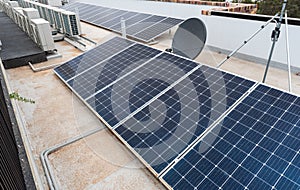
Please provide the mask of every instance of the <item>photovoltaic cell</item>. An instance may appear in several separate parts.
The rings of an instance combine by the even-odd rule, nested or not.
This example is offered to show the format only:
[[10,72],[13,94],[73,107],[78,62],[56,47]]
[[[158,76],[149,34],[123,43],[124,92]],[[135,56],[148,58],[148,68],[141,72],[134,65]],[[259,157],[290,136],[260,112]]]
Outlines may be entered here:
[[66,6],[62,6],[67,10],[78,12],[75,10],[77,9],[81,20],[119,33],[121,32],[121,18],[125,19],[126,31],[127,35],[131,37],[145,42],[149,42],[171,28],[183,22],[183,20],[154,15],[132,12],[121,10],[108,8],[89,4],[81,3],[76,3]]
[[162,178],[174,189],[300,189],[300,134],[300,98],[260,84],[254,91],[227,116],[190,151],[165,174]]

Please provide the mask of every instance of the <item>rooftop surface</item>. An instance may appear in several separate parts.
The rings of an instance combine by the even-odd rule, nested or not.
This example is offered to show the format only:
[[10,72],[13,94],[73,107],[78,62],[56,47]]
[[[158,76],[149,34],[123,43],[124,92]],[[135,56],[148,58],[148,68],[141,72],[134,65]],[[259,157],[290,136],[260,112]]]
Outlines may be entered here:
[[[25,97],[33,99],[36,103],[32,104],[17,102],[17,104],[20,109],[16,114],[22,118],[30,145],[34,160],[37,166],[38,175],[35,175],[37,184],[40,180],[43,188],[48,188],[47,183],[40,159],[40,154],[45,150],[58,144],[65,142],[69,139],[95,129],[101,129],[101,131],[81,140],[67,146],[53,153],[49,157],[56,181],[62,189],[124,189],[128,190],[133,189],[166,189],[137,159],[99,120],[63,83],[54,73],[53,70],[48,70],[34,73],[28,65],[23,67],[12,69],[6,71],[11,91],[15,91]],[[265,66],[260,64],[255,63],[236,58],[232,58],[220,68],[220,69],[257,81],[261,81],[263,76]],[[77,49],[65,42],[56,42],[56,47],[63,57],[55,59],[39,64],[35,65],[35,67],[45,66],[64,62],[82,53]],[[85,36],[99,43],[106,41],[116,35],[106,30],[84,23],[82,23],[82,28]],[[267,79],[267,84],[283,90],[288,90],[288,76],[286,71],[271,67]],[[227,56],[205,47],[204,51],[196,59],[197,62],[215,67],[220,62]],[[171,34],[167,33],[158,38],[159,43],[151,47],[163,50],[171,46],[172,37],[176,29],[172,29]],[[294,74],[292,75],[293,87],[293,93],[300,95],[300,82],[299,77]]]

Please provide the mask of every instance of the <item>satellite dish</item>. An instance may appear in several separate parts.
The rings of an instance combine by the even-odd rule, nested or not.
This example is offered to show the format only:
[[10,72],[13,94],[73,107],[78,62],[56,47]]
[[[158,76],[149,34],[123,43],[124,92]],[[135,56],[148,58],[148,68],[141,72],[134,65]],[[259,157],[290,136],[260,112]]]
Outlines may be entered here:
[[207,35],[207,33],[205,25],[200,19],[196,18],[190,18],[185,21],[181,24],[179,26],[174,36],[172,44],[172,51],[173,53],[190,59],[194,59],[200,54],[204,47],[206,41]]

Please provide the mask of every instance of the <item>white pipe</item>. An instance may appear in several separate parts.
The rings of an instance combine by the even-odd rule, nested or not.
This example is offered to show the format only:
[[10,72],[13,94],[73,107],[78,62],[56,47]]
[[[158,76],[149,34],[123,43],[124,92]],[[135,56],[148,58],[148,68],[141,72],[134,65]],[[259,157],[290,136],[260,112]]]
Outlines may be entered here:
[[287,56],[288,72],[288,80],[289,88],[289,92],[292,92],[292,85],[291,70],[291,64],[290,55],[289,40],[289,36],[288,25],[287,10],[285,13],[285,24],[286,36],[285,34],[286,38],[286,46]]
[[125,21],[122,17],[121,20],[121,25],[122,37],[125,38],[126,38],[126,34],[127,36],[126,31],[126,26]]
[[51,69],[57,66],[60,66],[61,64],[62,63],[57,64],[53,64],[48,66],[45,66],[37,68],[34,67],[31,62],[28,62],[28,63],[30,67],[34,72],[38,72]]
[[63,143],[56,145],[45,150],[41,153],[40,158],[41,156],[42,165],[44,169],[49,186],[51,190],[58,190],[60,189],[58,183],[56,182],[54,173],[51,167],[50,162],[48,158],[49,155],[54,152],[64,147],[80,140],[87,137],[92,135],[102,130],[103,129],[95,129],[91,131],[90,131],[76,137],[69,139]]

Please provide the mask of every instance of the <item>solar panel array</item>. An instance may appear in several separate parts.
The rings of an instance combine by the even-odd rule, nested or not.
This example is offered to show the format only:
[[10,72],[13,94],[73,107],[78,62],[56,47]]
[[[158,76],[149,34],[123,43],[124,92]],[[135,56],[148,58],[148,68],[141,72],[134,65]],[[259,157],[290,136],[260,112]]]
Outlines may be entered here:
[[[300,98],[260,84],[253,92],[232,111],[208,134],[197,144],[171,169],[162,177],[167,183],[175,189],[296,189],[300,189]],[[215,139],[212,143],[211,139]]]
[[173,27],[183,22],[183,20],[174,18],[141,13],[134,12],[104,7],[95,5],[88,4],[76,2],[62,7],[65,9],[71,11],[78,11],[81,20],[86,22],[92,24],[114,31],[121,34],[121,19],[125,19],[126,29],[126,34],[130,37],[140,40],[144,42],[149,42],[162,34]]
[[300,189],[300,98],[262,85],[258,85],[254,82],[210,67],[198,64],[190,60],[145,46],[119,37],[115,37],[109,41],[77,57],[58,67],[54,71],[85,103],[130,150],[169,188],[178,189],[273,189]]

